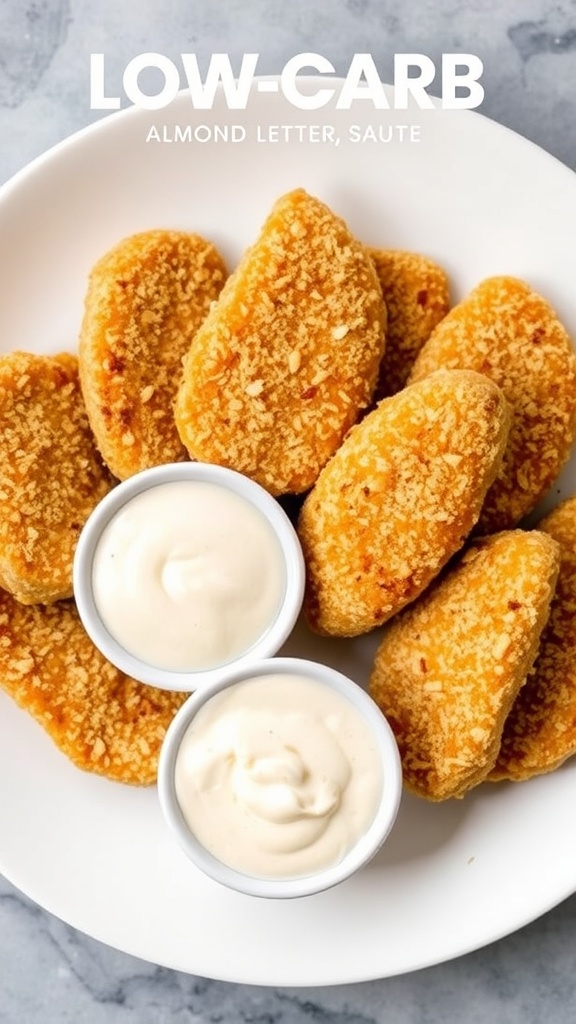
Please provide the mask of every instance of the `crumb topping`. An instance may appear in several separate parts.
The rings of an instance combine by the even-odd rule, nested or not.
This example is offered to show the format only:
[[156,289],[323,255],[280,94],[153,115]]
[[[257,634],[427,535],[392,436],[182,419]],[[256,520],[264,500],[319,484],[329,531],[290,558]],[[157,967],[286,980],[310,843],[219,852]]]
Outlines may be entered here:
[[46,603],[72,595],[72,562],[79,533],[93,508],[115,483],[97,452],[80,390],[76,357],[65,353],[54,357],[13,351],[0,357],[0,584],[24,603]]
[[488,532],[516,525],[538,502],[551,485],[567,459],[576,436],[576,356],[571,340],[549,303],[523,282],[511,277],[491,277],[482,282],[438,324],[416,361],[410,379],[419,380],[440,367],[473,369],[488,376],[502,389],[511,409],[511,429],[501,471],[489,493],[480,520],[479,529]]
[[321,469],[371,399],[384,343],[385,310],[373,264],[342,222],[326,206],[300,189],[279,199],[254,245],[248,250],[198,332],[184,364],[184,379],[176,402],[176,423],[191,458],[227,465],[257,480],[273,494],[304,492],[310,488]]
[[457,563],[409,608],[405,609],[389,626],[378,651],[370,684],[371,694],[388,717],[399,743],[406,785],[420,795],[435,801],[461,795],[484,779],[495,763],[505,720],[536,656],[540,635],[547,619],[558,571],[559,558],[558,545],[549,535],[535,531],[511,530],[474,541]]
[[450,307],[448,275],[435,261],[418,253],[400,250],[369,248],[368,251],[376,269],[388,315],[386,338],[386,349],[380,367],[375,396],[376,400],[392,395],[405,386],[415,359],[435,327],[446,315]]
[[156,782],[158,755],[167,727],[187,695],[160,690],[137,682],[120,672],[103,657],[86,635],[72,601],[60,602],[47,607],[22,605],[0,590],[0,687],[35,718],[62,751],[80,768],[126,783],[145,785]]
[[563,502],[539,523],[538,528],[551,536],[558,543],[560,551],[560,566],[558,580],[548,622],[543,632],[537,658],[526,683],[520,692],[506,722],[497,763],[491,775],[493,780],[510,779],[517,781],[554,770],[576,752],[576,497]]
[[97,262],[91,273],[85,301],[85,312],[79,340],[79,354],[81,381],[92,428],[105,461],[120,480],[143,469],[167,462],[184,460],[186,454],[174,425],[173,406],[181,375],[181,362],[194,336],[224,284],[227,269],[215,247],[199,236],[182,232],[156,230],[127,237]]
[[441,371],[387,399],[354,428],[321,475],[301,510],[298,527],[307,566],[306,614],[313,630],[338,635],[357,635],[380,625],[421,592],[451,555],[460,548],[477,519],[487,490],[497,471],[508,433],[508,412],[500,389],[479,374],[463,371]]

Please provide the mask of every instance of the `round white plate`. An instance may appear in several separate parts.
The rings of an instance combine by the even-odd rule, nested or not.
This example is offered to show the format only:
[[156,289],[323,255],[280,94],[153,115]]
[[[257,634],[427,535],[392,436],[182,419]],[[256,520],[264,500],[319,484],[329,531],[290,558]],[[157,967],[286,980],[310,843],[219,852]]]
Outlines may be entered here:
[[[0,191],[0,345],[49,352],[75,347],[88,269],[105,250],[130,232],[157,227],[187,228],[213,239],[232,265],[255,236],[273,201],[283,192],[302,185],[344,216],[358,237],[373,245],[413,248],[438,259],[450,273],[455,300],[488,274],[509,273],[523,277],[550,299],[575,337],[576,176],[549,156],[508,131],[471,112],[374,111],[362,100],[349,111],[298,112],[278,94],[255,92],[246,111],[227,111],[219,100],[212,111],[194,112],[185,93],[167,110],[149,113],[132,110],[108,117],[40,158]],[[162,823],[155,789],[132,789],[78,771],[58,751],[34,721],[0,693],[0,871],[33,900],[86,933],[133,955],[196,974],[247,983],[308,986],[358,981],[402,973],[451,958],[496,939],[543,913],[576,889],[576,760],[552,775],[519,785],[481,786],[463,801],[434,805],[406,796],[393,835],[377,859],[355,879],[317,897],[285,902],[258,900],[227,891],[200,875],[173,844]],[[375,636],[352,642],[318,641],[300,629],[287,646],[287,653],[325,659],[365,683],[376,640]],[[247,133],[244,142],[146,142],[151,123],[169,140],[176,126],[240,124]],[[257,141],[272,125],[333,125],[341,143]],[[351,124],[392,126],[395,141],[354,143],[347,138]],[[576,490],[572,463],[547,503]],[[400,142],[398,126],[412,124],[421,140]]]

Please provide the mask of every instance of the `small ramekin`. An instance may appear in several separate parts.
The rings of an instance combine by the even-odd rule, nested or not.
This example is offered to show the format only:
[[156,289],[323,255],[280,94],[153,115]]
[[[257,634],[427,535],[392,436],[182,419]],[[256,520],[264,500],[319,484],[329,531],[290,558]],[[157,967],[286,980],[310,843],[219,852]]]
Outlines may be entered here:
[[[383,845],[395,822],[402,796],[402,773],[401,762],[394,734],[387,720],[369,694],[350,678],[323,664],[299,658],[276,657],[232,668],[198,692],[191,695],[175,716],[165,736],[159,760],[158,787],[160,805],[169,831],[193,864],[209,877],[224,886],[251,896],[278,899],[306,897],[330,888],[349,878],[365,866]],[[249,875],[221,861],[200,842],[187,823],[177,798],[175,775],[179,748],[188,728],[199,710],[213,697],[229,687],[254,677],[279,674],[301,675],[324,684],[345,698],[366,722],[375,740],[380,759],[383,781],[380,799],[373,819],[365,831],[339,862],[307,875],[282,878]]]
[[[305,568],[302,551],[295,529],[279,503],[261,486],[238,472],[216,465],[197,462],[183,462],[167,464],[140,472],[117,485],[95,508],[81,532],[75,554],[73,573],[74,594],[79,614],[88,635],[108,660],[122,671],[141,682],[173,691],[192,692],[221,676],[222,671],[231,667],[238,668],[257,659],[271,657],[279,650],[292,631],[300,612],[304,594]],[[206,668],[179,670],[152,665],[128,651],[108,629],[101,616],[95,599],[92,582],[94,556],[103,531],[116,514],[137,496],[148,489],[179,481],[192,481],[214,484],[227,489],[244,499],[263,515],[278,539],[283,561],[284,585],[280,607],[259,638],[232,660]]]

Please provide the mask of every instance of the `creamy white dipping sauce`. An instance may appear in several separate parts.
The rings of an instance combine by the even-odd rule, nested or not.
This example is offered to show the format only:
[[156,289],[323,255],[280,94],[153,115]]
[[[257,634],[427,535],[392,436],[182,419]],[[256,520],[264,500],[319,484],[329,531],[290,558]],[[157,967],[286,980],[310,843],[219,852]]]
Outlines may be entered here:
[[269,878],[286,878],[310,874],[339,862],[369,827],[378,809],[384,785],[381,757],[373,733],[360,712],[345,697],[319,681],[299,675],[277,674],[258,676],[239,682],[213,696],[199,709],[182,739],[175,765],[176,797],[188,826],[203,846],[222,862],[244,873]]
[[264,515],[244,498],[223,486],[201,481],[175,481],[149,488],[128,501],[105,527],[95,550],[92,566],[92,587],[95,604],[108,631],[129,653],[149,664],[174,671],[195,671],[224,664],[248,650],[274,621],[282,603],[285,586],[284,563],[279,541]]

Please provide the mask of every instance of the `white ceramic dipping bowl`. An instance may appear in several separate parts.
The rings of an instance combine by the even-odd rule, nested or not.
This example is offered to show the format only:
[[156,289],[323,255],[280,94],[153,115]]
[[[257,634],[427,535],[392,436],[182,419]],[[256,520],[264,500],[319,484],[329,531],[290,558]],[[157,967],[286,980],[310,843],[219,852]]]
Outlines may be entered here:
[[[232,666],[239,668],[258,659],[271,657],[277,652],[291,633],[301,609],[305,579],[304,559],[297,535],[288,517],[277,501],[257,483],[232,470],[211,464],[184,462],[164,465],[140,472],[119,484],[98,504],[83,528],[76,549],[73,574],[74,593],[80,617],[89,636],[109,661],[136,680],[165,689],[191,692],[219,677],[224,669]],[[145,656],[122,637],[107,612],[104,616],[95,595],[94,575],[98,549],[110,523],[146,492],[178,483],[210,484],[223,489],[224,496],[230,494],[236,502],[241,499],[262,519],[278,557],[274,559],[279,573],[277,580],[277,597],[269,617],[244,648],[222,658],[190,667],[153,663],[147,650]],[[229,533],[235,545],[243,545],[243,536],[235,515],[230,514]],[[145,609],[145,596],[136,590],[126,614]],[[268,572],[267,567],[261,558],[258,572]],[[150,628],[162,632],[161,623]],[[247,573],[256,572],[255,564]]]
[[[303,659],[278,657],[232,668],[201,690],[191,695],[175,716],[167,732],[160,755],[158,778],[159,799],[168,828],[181,848],[197,868],[222,885],[251,896],[270,898],[286,898],[305,897],[333,887],[356,873],[370,861],[384,843],[396,819],[402,792],[402,774],[400,758],[394,735],[386,719],[370,696],[355,682],[326,665]],[[271,676],[276,678],[295,675],[323,685],[350,705],[352,711],[359,715],[374,741],[382,785],[373,808],[373,815],[353,844],[335,863],[295,875],[285,871],[282,877],[254,873],[230,865],[230,857],[225,863],[201,842],[188,823],[179,801],[176,777],[181,744],[199,722],[197,717],[216,696],[212,709],[222,707],[222,695],[226,699],[236,684]],[[212,804],[209,792],[206,807],[210,818],[218,814],[218,808]],[[266,686],[275,686],[274,679],[265,679]],[[221,724],[219,709],[216,714],[217,726]],[[301,693],[296,710],[302,710]],[[237,699],[242,690],[236,688]]]

